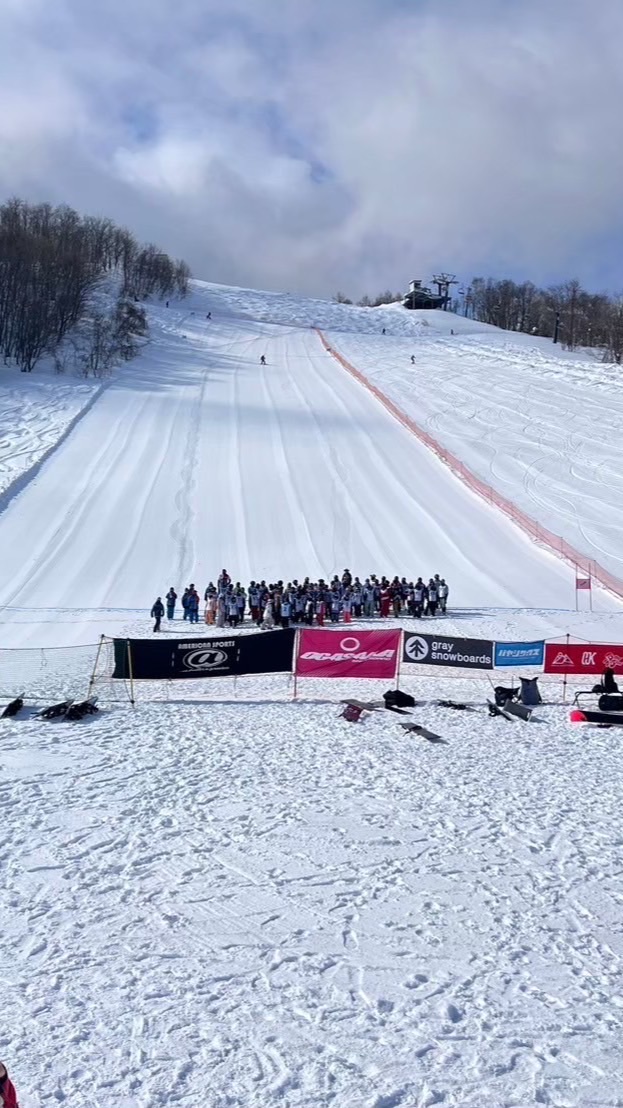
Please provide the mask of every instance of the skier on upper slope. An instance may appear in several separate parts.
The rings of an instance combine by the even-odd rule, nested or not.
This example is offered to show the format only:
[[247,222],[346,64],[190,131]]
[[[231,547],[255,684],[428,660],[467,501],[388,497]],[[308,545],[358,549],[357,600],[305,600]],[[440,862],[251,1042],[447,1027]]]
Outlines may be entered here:
[[260,360],[260,364],[264,366],[265,364],[266,366],[266,359],[264,355],[261,355]]
[[19,1108],[15,1088],[9,1077],[5,1066],[0,1061],[0,1102],[1,1108]]

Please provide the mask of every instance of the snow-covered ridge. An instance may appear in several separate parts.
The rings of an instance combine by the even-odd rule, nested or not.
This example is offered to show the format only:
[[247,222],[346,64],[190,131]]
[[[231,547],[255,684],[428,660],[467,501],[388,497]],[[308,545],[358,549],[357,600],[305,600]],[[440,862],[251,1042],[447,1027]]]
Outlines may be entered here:
[[92,403],[102,387],[102,382],[81,382],[75,379],[65,379],[46,372],[24,375],[17,370],[0,368],[0,508],[11,493],[26,480],[71,429],[86,407]]

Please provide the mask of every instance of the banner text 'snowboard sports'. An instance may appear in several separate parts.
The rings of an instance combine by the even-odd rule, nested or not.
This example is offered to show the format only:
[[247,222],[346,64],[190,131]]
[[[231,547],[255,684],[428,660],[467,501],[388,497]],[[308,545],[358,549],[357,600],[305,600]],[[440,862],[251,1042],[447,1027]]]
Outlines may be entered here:
[[599,644],[571,644],[547,643],[545,653],[545,672],[549,674],[600,675],[607,668],[612,669],[616,675],[623,675],[623,646],[619,645]]
[[496,668],[527,666],[542,667],[544,659],[544,641],[537,641],[533,642],[495,642],[494,664]]
[[288,629],[240,636],[172,640],[114,639],[115,666],[112,678],[141,680],[186,679],[238,676],[271,673],[287,673],[292,671],[295,630]]
[[489,640],[472,639],[449,636],[436,636],[406,632],[404,636],[403,663],[475,669],[493,669],[493,642]]
[[401,630],[389,630],[370,631],[330,631],[310,629],[301,631],[296,668],[297,675],[302,677],[393,679],[399,658]]

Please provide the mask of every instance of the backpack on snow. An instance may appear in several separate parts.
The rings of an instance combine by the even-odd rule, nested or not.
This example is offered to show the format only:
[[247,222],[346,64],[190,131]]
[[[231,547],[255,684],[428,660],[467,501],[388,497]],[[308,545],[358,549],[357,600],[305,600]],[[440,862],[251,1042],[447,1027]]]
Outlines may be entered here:
[[399,689],[389,690],[383,694],[383,699],[387,708],[392,708],[396,707],[400,708],[415,707],[416,702],[413,697]]

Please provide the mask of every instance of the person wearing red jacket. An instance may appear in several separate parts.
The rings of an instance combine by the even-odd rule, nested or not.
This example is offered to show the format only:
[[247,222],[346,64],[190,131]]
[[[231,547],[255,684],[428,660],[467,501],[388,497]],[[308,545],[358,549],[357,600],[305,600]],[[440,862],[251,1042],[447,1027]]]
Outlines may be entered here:
[[0,1102],[1,1108],[19,1108],[15,1089],[9,1077],[5,1066],[0,1061]]

